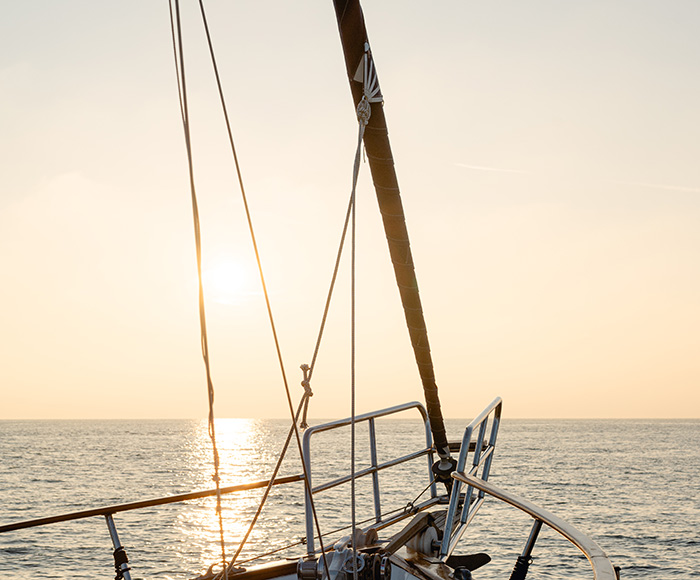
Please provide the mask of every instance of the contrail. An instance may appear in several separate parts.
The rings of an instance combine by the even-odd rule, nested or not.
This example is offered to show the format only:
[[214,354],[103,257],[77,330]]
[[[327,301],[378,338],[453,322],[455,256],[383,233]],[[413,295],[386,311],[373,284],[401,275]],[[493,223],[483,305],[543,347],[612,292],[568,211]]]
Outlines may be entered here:
[[532,174],[532,172],[519,170],[499,168],[484,166],[480,166],[461,163],[456,163],[457,166],[473,170],[493,172],[508,173],[528,174]]
[[695,187],[679,186],[667,184],[656,184],[636,182],[618,181],[612,181],[611,183],[622,185],[641,187],[655,189],[660,189],[674,191],[693,193],[700,193],[700,187]]
[[[700,187],[681,186],[668,184],[659,184],[639,182],[608,180],[598,180],[598,183],[607,183],[621,185],[682,192],[691,193],[700,193]],[[542,175],[535,172],[529,171],[467,164],[465,163],[456,163],[457,166],[473,170],[500,173],[509,173],[533,175]],[[563,179],[565,176],[557,176]]]

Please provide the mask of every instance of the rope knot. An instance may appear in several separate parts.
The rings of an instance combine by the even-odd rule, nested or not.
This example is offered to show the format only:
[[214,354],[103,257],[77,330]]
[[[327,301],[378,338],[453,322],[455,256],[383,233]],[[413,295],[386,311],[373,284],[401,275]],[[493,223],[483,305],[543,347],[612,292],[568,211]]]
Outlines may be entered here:
[[303,377],[301,384],[305,391],[303,398],[303,413],[300,427],[303,431],[308,427],[307,416],[309,400],[313,395],[310,385],[311,373],[311,367],[307,364],[302,364],[300,367],[303,373]]
[[310,386],[310,372],[311,370],[308,364],[302,364],[300,367],[303,373],[303,378],[300,384],[304,387],[305,391],[305,395],[309,397],[314,396]]
[[371,115],[371,106],[369,101],[366,95],[364,95],[358,104],[356,112],[357,112],[358,121],[364,126],[367,126]]

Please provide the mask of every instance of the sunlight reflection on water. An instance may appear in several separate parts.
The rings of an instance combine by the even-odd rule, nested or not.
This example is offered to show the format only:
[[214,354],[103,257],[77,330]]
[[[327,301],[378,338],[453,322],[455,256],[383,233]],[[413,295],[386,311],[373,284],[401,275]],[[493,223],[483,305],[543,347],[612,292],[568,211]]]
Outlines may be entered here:
[[[223,419],[216,422],[217,444],[221,461],[222,486],[268,479],[280,451],[280,446],[287,434],[287,427],[283,422],[237,419]],[[273,551],[290,543],[298,546],[305,535],[303,483],[273,487],[262,514],[238,560],[245,560],[255,554]],[[218,519],[215,512],[215,499],[189,502],[179,518],[180,530],[190,543],[199,547],[200,560],[191,563],[200,569],[220,558]],[[313,477],[314,485],[347,475],[349,471],[349,428],[341,428],[336,431],[320,433],[312,439]],[[413,499],[425,488],[428,480],[428,462],[424,458],[417,462],[382,472],[380,476],[380,486],[384,499],[383,512],[403,508],[408,500]],[[237,493],[223,498],[222,507],[227,553],[235,551],[256,511],[263,493],[261,489]],[[324,533],[339,530],[333,537],[338,538],[349,533],[346,528],[350,523],[350,486],[346,484],[317,495],[318,518]],[[377,421],[378,439],[385,444],[379,447],[380,461],[415,449],[416,440],[413,434],[416,423],[412,421],[407,425],[407,433],[397,432],[396,421]],[[199,443],[192,448],[190,469],[196,473],[214,473],[205,425],[198,426],[195,437]],[[374,505],[370,478],[366,478],[356,485],[357,521],[365,521],[373,519]],[[370,466],[368,424],[357,426],[356,470]],[[297,444],[293,438],[279,476],[301,473]],[[393,441],[393,454],[387,450],[387,441]]]
[[[623,569],[623,578],[700,578],[700,544],[696,541],[700,520],[697,484],[700,472],[696,454],[700,441],[699,421],[504,421],[492,473],[494,483],[541,504],[592,535]],[[0,524],[213,487],[212,454],[205,421],[0,421],[0,491]],[[115,514],[116,527],[133,563],[134,578],[191,578],[220,558],[219,535],[214,498]],[[103,518],[89,519],[0,535],[0,577],[9,580],[62,577],[111,579],[114,575],[109,538]],[[268,479],[288,430],[288,422],[279,420],[217,419],[217,439],[221,456],[222,486]],[[483,579],[507,577],[528,533],[531,520],[512,509],[487,500],[464,543],[463,552],[487,551],[494,560],[475,577]],[[240,559],[296,542],[305,535],[302,483],[275,487]],[[590,578],[590,568],[577,551],[546,529],[536,545],[534,578]],[[380,474],[384,512],[401,507],[421,493],[427,478],[427,463],[423,458],[411,466]],[[349,457],[348,429],[319,436],[312,446],[314,484],[347,473]],[[260,489],[224,496],[223,511],[227,554],[232,554],[246,530],[264,491]],[[423,433],[416,420],[378,422],[379,461],[421,446]],[[323,532],[349,525],[349,486],[319,494],[319,514]],[[368,479],[358,486],[358,521],[371,516],[373,509]],[[293,440],[279,476],[300,473],[298,453]],[[368,464],[367,429],[358,429],[358,470]],[[466,421],[447,421],[450,438],[459,438]],[[300,555],[303,545],[279,556]]]

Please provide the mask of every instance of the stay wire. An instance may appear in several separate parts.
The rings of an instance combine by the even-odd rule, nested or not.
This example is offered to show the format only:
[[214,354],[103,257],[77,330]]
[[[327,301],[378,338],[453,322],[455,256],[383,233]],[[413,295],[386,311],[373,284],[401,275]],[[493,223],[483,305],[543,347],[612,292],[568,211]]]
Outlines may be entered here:
[[358,580],[357,559],[357,542],[356,531],[357,527],[356,518],[356,490],[355,467],[356,441],[355,404],[355,292],[356,236],[356,203],[355,188],[353,185],[352,204],[351,235],[351,522],[352,526],[351,539],[353,558],[353,565],[352,567],[354,580]]
[[[293,428],[300,456],[303,458],[303,453],[300,435],[297,427],[294,409],[280,347],[268,292],[263,271],[261,259],[257,243],[240,167],[233,137],[227,108],[214,51],[203,2],[199,0],[199,4],[208,44],[209,50],[227,130],[231,150],[233,157],[242,197],[249,230],[257,264],[270,324],[291,418],[293,422]],[[315,524],[320,533],[319,522],[311,491],[309,475],[304,460],[302,466],[305,478],[305,484],[310,501]],[[321,540],[319,540],[321,547],[324,562],[324,566],[328,569],[324,548]]]
[[[194,173],[187,95],[184,56],[179,0],[175,0],[175,6],[176,26],[172,22],[172,4],[170,5],[171,23],[171,30],[177,29],[176,70],[178,62],[177,55],[179,53],[179,65],[178,84],[188,165],[197,261],[200,331],[201,349],[206,372],[208,403],[209,410],[208,417],[208,431],[212,443],[214,467],[214,478],[217,502],[216,509],[218,518],[222,565],[224,570],[227,570],[221,498],[219,467],[220,463],[217,445],[214,418],[214,390],[210,365],[204,296],[202,273],[201,233]],[[227,572],[224,578],[228,579]]]
[[356,351],[355,347],[356,331],[356,192],[359,173],[363,138],[367,121],[358,114],[358,140],[353,169],[353,176],[350,208],[351,208],[351,334],[351,523],[352,527],[351,536],[351,542],[353,558],[353,563],[352,567],[354,580],[358,579],[357,561],[356,484],[355,478],[356,432],[355,413],[356,391]]

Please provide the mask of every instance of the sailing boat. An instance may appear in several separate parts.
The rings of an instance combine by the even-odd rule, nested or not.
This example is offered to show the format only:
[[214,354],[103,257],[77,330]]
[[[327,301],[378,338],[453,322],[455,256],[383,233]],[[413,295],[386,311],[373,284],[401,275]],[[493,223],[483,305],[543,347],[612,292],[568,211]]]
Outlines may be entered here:
[[[281,478],[276,471],[267,481],[224,487],[215,473],[216,489],[108,506],[0,526],[0,533],[99,516],[104,517],[113,546],[116,577],[131,580],[131,564],[117,530],[114,514],[216,495],[219,515],[221,497],[247,489],[303,484],[305,491],[306,551],[293,559],[242,567],[224,551],[220,569],[215,565],[199,579],[235,578],[239,580],[351,580],[468,580],[474,572],[490,562],[488,554],[459,553],[460,540],[468,535],[469,526],[489,496],[518,508],[533,517],[532,529],[514,566],[511,580],[524,579],[542,526],[548,525],[580,549],[591,563],[594,579],[613,580],[617,572],[597,544],[561,519],[530,502],[494,486],[489,480],[501,421],[502,401],[497,397],[465,427],[461,441],[448,441],[442,414],[428,339],[384,114],[384,102],[359,0],[334,0],[334,4],[359,130],[354,179],[355,184],[363,146],[374,184],[410,338],[425,397],[425,403],[407,403],[359,415],[353,414],[347,418],[306,428],[301,439],[298,421],[311,393],[307,392],[295,413],[289,404],[294,419],[287,443],[296,436],[302,458],[302,474]],[[354,497],[350,503],[353,513],[349,534],[328,545],[318,523],[315,504],[317,496],[340,486],[352,486],[370,480],[374,515],[370,522],[355,522]],[[359,425],[368,426],[370,465],[355,470],[354,462],[349,473],[329,478],[313,460],[311,443],[318,434]],[[415,450],[379,461],[375,421],[408,411],[416,412],[422,422],[426,443]],[[410,500],[402,510],[385,510],[382,501],[380,478],[385,472],[412,462],[423,462],[426,494]],[[183,122],[189,149],[189,125],[184,67],[180,74]],[[345,223],[354,223],[354,192]],[[305,367],[304,386],[308,386],[313,365]],[[207,362],[205,323],[202,318],[204,354]],[[210,426],[216,456],[212,412]],[[212,386],[208,376],[210,405],[213,398]]]

